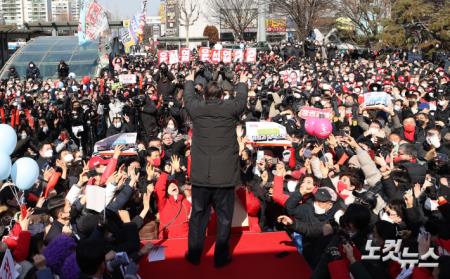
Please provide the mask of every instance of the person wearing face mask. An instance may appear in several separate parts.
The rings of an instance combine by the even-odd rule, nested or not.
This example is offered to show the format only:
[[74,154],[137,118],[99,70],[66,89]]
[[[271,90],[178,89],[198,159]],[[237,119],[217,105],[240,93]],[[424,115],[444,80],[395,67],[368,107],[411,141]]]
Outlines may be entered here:
[[437,158],[438,153],[443,153],[444,151],[443,149],[441,135],[439,130],[435,128],[433,129],[429,129],[426,134],[426,139],[420,147],[419,146],[418,153],[418,157],[420,160],[427,161],[432,161]]
[[44,143],[46,142],[42,143],[38,146],[39,154],[39,156],[37,160],[38,165],[40,170],[43,171],[52,166],[53,165],[54,153],[52,145],[49,143]]
[[[422,143],[425,139],[425,133],[422,128],[415,126],[417,125],[415,119],[412,117],[408,117],[403,120],[403,126],[397,129],[396,133],[398,133],[401,137],[403,139],[411,143]],[[394,122],[394,127],[398,126]]]
[[125,132],[125,128],[123,125],[122,118],[120,115],[116,115],[113,119],[112,125],[109,127],[106,133],[106,137],[110,137],[110,136]]

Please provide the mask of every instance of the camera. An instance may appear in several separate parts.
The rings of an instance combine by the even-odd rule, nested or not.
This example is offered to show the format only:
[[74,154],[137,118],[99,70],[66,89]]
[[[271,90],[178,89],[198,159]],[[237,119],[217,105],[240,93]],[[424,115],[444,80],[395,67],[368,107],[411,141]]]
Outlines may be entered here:
[[138,95],[140,96],[136,96],[131,99],[131,104],[132,102],[133,107],[137,107],[137,108],[141,107],[145,105],[145,95]]

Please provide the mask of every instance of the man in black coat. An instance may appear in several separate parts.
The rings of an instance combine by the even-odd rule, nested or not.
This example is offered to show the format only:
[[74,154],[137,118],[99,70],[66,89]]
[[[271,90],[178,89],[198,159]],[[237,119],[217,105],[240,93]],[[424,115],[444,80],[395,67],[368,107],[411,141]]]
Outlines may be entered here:
[[223,100],[223,90],[217,82],[209,82],[203,98],[195,93],[194,84],[195,73],[191,72],[186,79],[184,90],[184,103],[193,123],[193,134],[191,150],[192,160],[191,166],[192,198],[192,210],[189,223],[188,252],[185,258],[193,264],[199,264],[212,205],[217,213],[217,237],[214,257],[215,267],[222,267],[231,261],[229,242],[234,205],[234,187],[240,183],[239,152],[236,131],[236,126],[239,118],[246,106],[248,91],[246,84],[248,78],[246,73],[241,73],[240,82],[236,87],[236,97],[232,100]]
[[140,109],[140,118],[143,129],[144,135],[144,140],[147,141],[151,138],[157,136],[158,132],[158,124],[157,122],[158,110],[155,103],[150,96],[152,94],[150,90],[146,95],[144,104]]

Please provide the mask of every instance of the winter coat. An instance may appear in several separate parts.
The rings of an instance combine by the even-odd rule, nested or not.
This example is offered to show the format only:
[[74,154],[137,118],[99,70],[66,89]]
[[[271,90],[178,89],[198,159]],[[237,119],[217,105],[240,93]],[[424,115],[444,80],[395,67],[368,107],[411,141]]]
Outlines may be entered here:
[[200,96],[195,94],[194,85],[192,81],[185,82],[184,93],[184,97],[185,105],[190,115],[193,122],[193,136],[191,150],[192,157],[191,174],[191,181],[193,185],[207,187],[233,187],[239,184],[240,180],[240,172],[239,149],[236,133],[236,127],[240,114],[244,111],[247,101],[248,89],[244,83],[239,83],[236,87],[237,94],[234,100],[205,100],[200,98]]
[[179,194],[176,200],[173,196],[167,194],[166,187],[167,187],[168,175],[167,173],[162,173],[159,178],[156,184],[155,191],[157,199],[157,203],[160,219],[160,229],[159,238],[163,239],[170,238],[182,238],[188,236],[189,225],[188,225],[191,208],[191,203],[187,200],[183,194]]

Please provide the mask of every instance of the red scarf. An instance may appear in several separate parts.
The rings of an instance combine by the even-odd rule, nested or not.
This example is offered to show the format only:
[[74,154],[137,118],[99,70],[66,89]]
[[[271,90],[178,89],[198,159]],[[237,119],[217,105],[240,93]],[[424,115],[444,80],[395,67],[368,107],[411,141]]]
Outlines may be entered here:
[[30,111],[28,109],[24,109],[24,112],[28,121],[29,125],[32,129],[33,131],[34,129],[34,120],[30,113]]
[[404,130],[404,135],[407,140],[411,142],[414,142],[415,134],[416,127],[414,126],[405,126],[403,130]]
[[344,182],[339,181],[337,185],[337,192],[340,197],[344,200],[350,195],[348,195],[342,193],[346,188],[347,190],[347,184],[343,183]]

